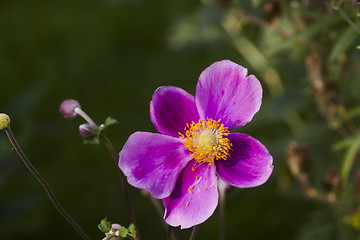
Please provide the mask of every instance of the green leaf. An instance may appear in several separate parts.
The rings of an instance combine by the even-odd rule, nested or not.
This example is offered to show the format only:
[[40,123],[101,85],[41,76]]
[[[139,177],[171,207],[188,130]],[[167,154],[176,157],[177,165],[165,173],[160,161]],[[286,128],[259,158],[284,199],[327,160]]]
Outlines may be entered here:
[[116,123],[118,123],[118,121],[117,120],[110,117],[108,117],[105,121],[104,125],[106,126],[104,127],[107,127]]
[[332,145],[332,149],[335,151],[339,151],[344,149],[350,146],[351,146],[351,145],[354,140],[355,139],[352,138],[348,139],[344,139]]
[[358,132],[356,136],[353,140],[351,144],[346,152],[342,161],[341,170],[341,179],[344,185],[345,183],[346,185],[348,178],[349,174],[353,165],[355,158],[360,146],[360,132]]
[[105,120],[104,124],[99,125],[97,130],[95,136],[88,138],[84,140],[84,144],[90,144],[99,145],[100,139],[99,141],[99,137],[102,131],[109,126],[114,124],[118,122],[117,120],[110,117],[109,117]]
[[258,7],[259,5],[262,1],[263,0],[253,0],[251,1],[252,3],[253,8],[254,7]]
[[348,50],[358,37],[358,33],[356,32],[352,26],[349,26],[343,33],[338,40],[330,52],[329,61],[333,61],[340,56],[340,55]]
[[107,221],[107,218],[106,218],[102,220],[101,219],[100,225],[99,223],[98,227],[103,233],[108,233],[111,229],[111,222]]
[[338,119],[339,122],[344,122],[346,120],[356,116],[360,115],[360,106],[357,106],[349,110],[344,114],[340,115]]
[[136,235],[135,225],[131,223],[128,228],[129,232],[134,236]]
[[84,139],[83,143],[86,144],[100,145],[99,144],[99,138],[96,134],[96,136],[90,138]]
[[311,40],[313,40],[324,28],[332,26],[342,20],[341,18],[333,15],[328,15],[318,21],[314,23],[300,34],[300,38],[301,42],[299,44],[292,53],[291,56],[294,59],[299,59],[304,52],[306,51],[309,44]]
[[120,236],[124,238],[126,237],[129,232],[129,230],[127,228],[123,227],[120,229]]

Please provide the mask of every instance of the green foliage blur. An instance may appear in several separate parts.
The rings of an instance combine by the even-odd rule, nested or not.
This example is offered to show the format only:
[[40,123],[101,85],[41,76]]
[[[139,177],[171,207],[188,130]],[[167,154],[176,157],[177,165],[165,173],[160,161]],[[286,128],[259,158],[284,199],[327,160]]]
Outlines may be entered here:
[[[70,98],[78,100],[84,110],[99,124],[109,116],[119,121],[105,130],[118,152],[133,131],[156,131],[149,118],[149,103],[156,88],[160,86],[179,86],[194,95],[197,78],[203,70],[215,61],[228,59],[244,66],[261,81],[264,90],[262,107],[251,122],[238,130],[259,139],[269,150],[274,159],[274,171],[267,184],[251,189],[231,189],[226,196],[226,239],[327,240],[360,239],[360,215],[358,210],[360,195],[359,158],[360,136],[359,128],[360,105],[360,64],[358,6],[357,1],[261,0],[170,0],[91,0],[34,1],[4,0],[0,2],[0,111],[10,115],[12,129],[27,156],[48,181],[62,205],[93,239],[102,239],[105,235],[96,227],[105,217],[126,227],[131,223],[115,165],[104,145],[84,144],[77,127],[84,122],[81,118],[66,120],[58,112],[61,101]],[[14,152],[4,132],[0,132],[0,239],[81,239],[58,213],[41,187]],[[162,222],[149,198],[137,189],[129,187],[142,239],[166,239],[166,234]],[[217,239],[219,234],[218,209],[211,218],[200,226],[197,239]],[[174,229],[177,239],[189,239],[191,230]]]

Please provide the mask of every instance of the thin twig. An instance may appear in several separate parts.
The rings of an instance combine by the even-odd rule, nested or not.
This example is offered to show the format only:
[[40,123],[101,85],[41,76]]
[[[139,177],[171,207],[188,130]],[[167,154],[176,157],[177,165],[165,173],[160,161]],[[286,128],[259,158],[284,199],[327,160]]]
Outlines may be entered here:
[[193,228],[190,238],[190,240],[195,240],[196,238],[197,233],[199,228],[199,225],[195,225]]
[[137,232],[136,234],[137,239],[140,240],[140,236],[138,227],[135,215],[132,204],[130,199],[130,195],[128,190],[125,176],[118,166],[118,154],[110,141],[102,131],[99,136],[104,142],[104,143],[111,154],[113,158],[115,164],[118,171],[119,177],[120,175],[123,190],[128,207],[131,220],[134,225]]
[[29,170],[33,175],[40,183],[43,187],[47,193],[51,201],[56,208],[59,212],[70,224],[79,234],[84,240],[90,240],[90,239],[79,225],[73,219],[65,210],[62,206],[58,201],[55,196],[49,185],[36,169],[31,163],[23,152],[21,148],[17,142],[9,126],[8,128],[4,128],[5,131],[12,145],[16,152]]
[[173,238],[171,238],[172,234],[172,226],[169,225],[168,228],[167,234],[167,238],[165,239],[170,240]]
[[242,18],[246,21],[252,24],[261,27],[259,28],[269,29],[275,32],[281,36],[284,37],[289,37],[293,35],[293,31],[280,28],[279,28],[269,23],[264,20],[253,15],[248,12],[243,8],[238,5],[233,6],[240,12]]
[[[226,191],[226,187],[225,183],[223,183],[219,182],[219,188],[218,186],[219,192],[219,223],[220,227],[219,232],[219,238],[220,240],[224,240],[225,238],[225,209]],[[221,181],[223,180],[218,180]]]
[[351,25],[354,29],[355,30],[359,33],[360,33],[360,29],[347,15],[342,8],[340,3],[338,1],[334,1],[336,2],[336,7],[341,16]]

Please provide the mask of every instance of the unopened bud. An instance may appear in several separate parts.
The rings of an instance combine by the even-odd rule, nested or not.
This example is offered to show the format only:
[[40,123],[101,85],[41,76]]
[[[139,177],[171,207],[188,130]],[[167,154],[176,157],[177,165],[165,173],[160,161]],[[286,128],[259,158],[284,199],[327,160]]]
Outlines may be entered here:
[[112,224],[111,227],[111,229],[119,230],[123,227],[121,225],[117,224]]
[[95,135],[95,131],[94,130],[90,125],[91,124],[86,123],[79,125],[79,131],[82,137],[87,138],[91,137]]
[[60,108],[59,110],[62,115],[67,119],[71,119],[75,118],[77,114],[75,111],[76,108],[80,108],[80,105],[78,101],[71,99],[67,99],[69,100],[65,100],[61,103]]
[[0,130],[4,129],[5,128],[9,127],[10,123],[10,119],[8,115],[3,113],[0,113]]

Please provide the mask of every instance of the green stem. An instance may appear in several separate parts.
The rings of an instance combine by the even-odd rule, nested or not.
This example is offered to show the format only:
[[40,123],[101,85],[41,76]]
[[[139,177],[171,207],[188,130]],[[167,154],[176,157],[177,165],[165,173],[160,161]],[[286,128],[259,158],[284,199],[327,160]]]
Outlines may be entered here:
[[9,126],[8,128],[4,128],[5,131],[13,147],[18,155],[24,163],[28,169],[33,175],[40,183],[43,187],[47,193],[51,201],[56,208],[59,212],[72,226],[79,234],[84,240],[90,240],[90,239],[83,230],[71,217],[65,210],[56,198],[49,185],[46,181],[35,168],[31,163],[23,152],[16,140]]

